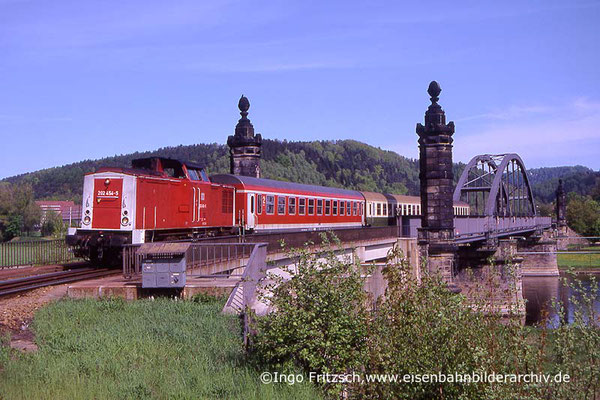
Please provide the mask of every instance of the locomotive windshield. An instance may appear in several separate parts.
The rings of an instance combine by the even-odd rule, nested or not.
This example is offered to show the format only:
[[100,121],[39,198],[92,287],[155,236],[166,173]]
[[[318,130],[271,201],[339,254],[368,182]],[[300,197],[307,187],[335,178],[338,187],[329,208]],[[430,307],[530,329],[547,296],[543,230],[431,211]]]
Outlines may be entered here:
[[208,178],[204,170],[200,169],[196,169],[190,168],[188,166],[188,173],[189,177],[191,180],[204,181],[208,181]]

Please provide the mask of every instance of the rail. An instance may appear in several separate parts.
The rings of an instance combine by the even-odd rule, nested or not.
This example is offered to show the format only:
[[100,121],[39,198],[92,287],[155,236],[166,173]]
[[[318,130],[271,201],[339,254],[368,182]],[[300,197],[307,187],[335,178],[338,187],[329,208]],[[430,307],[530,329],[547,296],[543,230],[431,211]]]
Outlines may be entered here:
[[25,241],[0,243],[0,269],[11,267],[26,265],[44,264],[64,262],[72,261],[76,259],[71,248],[66,243],[64,239]]
[[115,274],[115,270],[107,269],[81,268],[72,270],[43,274],[26,277],[0,281],[0,296],[15,294],[38,288],[66,283],[88,279],[104,277]]

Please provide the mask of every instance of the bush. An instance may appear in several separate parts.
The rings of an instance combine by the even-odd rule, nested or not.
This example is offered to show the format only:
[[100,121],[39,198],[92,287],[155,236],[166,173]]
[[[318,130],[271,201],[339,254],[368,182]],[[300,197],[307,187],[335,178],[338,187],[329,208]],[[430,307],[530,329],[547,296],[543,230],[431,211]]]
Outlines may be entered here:
[[[368,354],[366,344],[368,331],[367,294],[363,291],[364,279],[361,273],[361,265],[347,260],[340,261],[332,247],[322,254],[314,255],[305,249],[295,251],[293,255],[297,258],[294,274],[291,279],[285,282],[280,277],[272,277],[274,283],[267,288],[274,292],[271,299],[263,298],[277,311],[257,320],[254,329],[257,333],[253,340],[253,348],[259,362],[283,371],[292,372],[297,366],[305,372],[328,373],[348,373],[359,369],[366,363]],[[337,394],[343,388],[339,385],[331,385],[326,384],[323,389],[331,395]],[[322,238],[328,243],[324,234]]]
[[570,374],[574,384],[545,382],[466,383],[452,381],[419,383],[383,382],[340,384],[320,383],[330,398],[337,398],[343,391],[348,397],[366,399],[549,399],[597,398],[600,387],[600,338],[593,296],[581,296],[581,303],[587,305],[575,316],[578,323],[570,324],[564,322],[555,330],[548,330],[545,324],[535,328],[522,326],[522,320],[481,312],[493,308],[493,294],[477,306],[477,312],[463,295],[453,295],[438,276],[426,276],[416,279],[399,250],[394,249],[390,254],[383,272],[388,284],[385,294],[370,311],[368,298],[363,289],[364,281],[360,266],[347,260],[340,261],[333,250],[312,256],[307,250],[297,251],[296,273],[286,282],[276,277],[270,288],[273,297],[264,297],[276,311],[256,320],[253,350],[255,358],[263,367],[283,371],[302,370],[304,374],[317,373],[347,374],[356,373],[365,378],[367,374],[444,374],[553,374]]

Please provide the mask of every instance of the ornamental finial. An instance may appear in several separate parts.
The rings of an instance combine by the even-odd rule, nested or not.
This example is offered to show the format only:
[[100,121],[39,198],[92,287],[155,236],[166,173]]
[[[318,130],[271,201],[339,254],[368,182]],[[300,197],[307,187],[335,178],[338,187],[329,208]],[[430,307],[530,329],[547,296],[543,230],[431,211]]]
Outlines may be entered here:
[[439,83],[434,80],[430,83],[427,91],[430,96],[431,96],[431,100],[432,104],[436,104],[439,99],[439,95],[441,91],[441,87],[440,87]]
[[248,98],[243,95],[242,95],[238,103],[238,107],[241,112],[242,117],[246,117],[248,113],[248,108],[249,110],[250,104]]

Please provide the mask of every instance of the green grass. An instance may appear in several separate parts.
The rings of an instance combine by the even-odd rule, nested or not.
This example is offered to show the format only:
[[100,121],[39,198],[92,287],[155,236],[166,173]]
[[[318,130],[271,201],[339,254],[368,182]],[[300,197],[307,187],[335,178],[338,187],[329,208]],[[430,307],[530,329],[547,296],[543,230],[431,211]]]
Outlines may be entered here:
[[260,382],[260,372],[245,362],[238,317],[220,314],[222,302],[199,303],[159,299],[128,302],[117,300],[62,300],[45,307],[36,314],[33,326],[39,348],[37,353],[23,354],[5,347],[0,348],[0,399],[258,399],[308,399],[319,398],[319,393],[309,384],[283,385],[265,385]]
[[[570,267],[577,268],[600,268],[600,254],[566,254],[557,254],[557,260],[559,268],[565,269]],[[596,246],[590,246],[575,250],[573,251],[585,251],[600,252],[600,247]]]

